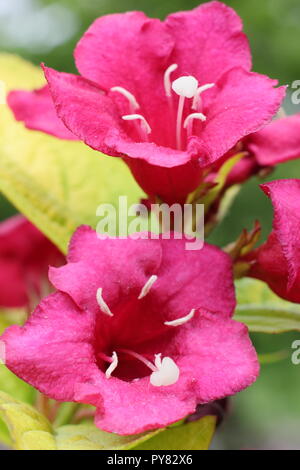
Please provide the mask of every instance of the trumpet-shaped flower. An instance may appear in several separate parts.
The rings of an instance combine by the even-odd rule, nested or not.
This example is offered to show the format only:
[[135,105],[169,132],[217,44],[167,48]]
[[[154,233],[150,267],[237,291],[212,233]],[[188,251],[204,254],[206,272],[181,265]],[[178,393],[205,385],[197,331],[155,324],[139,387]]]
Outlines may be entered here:
[[185,251],[185,241],[177,239],[98,239],[96,233],[87,227],[80,227],[72,239],[67,263],[63,268],[50,268],[50,279],[58,291],[42,301],[23,328],[14,326],[7,330],[1,338],[6,347],[6,365],[17,375],[37,388],[43,393],[57,400],[87,403],[96,406],[95,423],[104,430],[121,434],[132,434],[168,425],[195,411],[197,404],[204,403],[236,393],[249,385],[256,379],[258,372],[257,356],[248,336],[247,328],[231,319],[235,304],[231,259],[218,248],[205,244],[201,251]]
[[24,307],[28,305],[32,296],[36,297],[40,295],[47,280],[48,265],[53,264],[58,265],[63,263],[64,257],[54,245],[34,226],[21,215],[17,215],[0,223],[0,307]]
[[264,244],[247,257],[251,264],[249,275],[264,281],[280,296],[288,300],[299,303],[300,301],[300,218],[299,213],[300,191],[300,179],[288,179],[286,180],[279,180],[261,185],[262,189],[271,200],[273,205],[274,213],[273,230]]
[[243,32],[240,19],[232,9],[221,3],[213,1],[188,12],[180,12],[168,16],[164,22],[149,18],[139,11],[105,16],[96,20],[79,42],[75,50],[75,60],[80,76],[58,72],[44,66],[45,74],[60,123],[56,115],[51,110],[50,100],[45,89],[34,93],[14,92],[9,96],[9,104],[14,111],[17,119],[24,120],[28,127],[39,129],[62,138],[73,136],[95,149],[111,156],[122,157],[129,166],[135,178],[149,196],[158,196],[167,202],[183,202],[188,194],[199,185],[205,168],[209,167],[246,136],[260,129],[270,121],[279,108],[285,92],[284,87],[275,88],[277,82],[265,76],[251,72],[251,57],[247,39]]

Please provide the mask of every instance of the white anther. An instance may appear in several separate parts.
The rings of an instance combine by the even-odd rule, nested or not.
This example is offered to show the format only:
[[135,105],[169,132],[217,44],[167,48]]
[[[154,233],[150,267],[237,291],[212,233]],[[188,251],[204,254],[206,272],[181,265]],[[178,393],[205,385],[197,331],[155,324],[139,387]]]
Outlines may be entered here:
[[167,97],[171,97],[171,83],[170,76],[178,67],[178,65],[176,64],[171,64],[167,69],[164,74],[164,84],[165,92]]
[[146,296],[149,292],[151,288],[156,281],[158,277],[159,276],[153,275],[152,275],[143,287],[138,297],[139,300]]
[[118,92],[124,96],[126,98],[127,98],[131,105],[133,110],[139,109],[140,107],[140,106],[136,99],[134,95],[124,88],[122,87],[117,86],[111,88],[110,91],[114,92]]
[[178,367],[174,361],[169,357],[164,357],[161,361],[161,354],[155,355],[155,364],[158,370],[154,372],[150,375],[150,382],[152,385],[157,387],[162,386],[166,386],[175,384],[179,380],[180,371]]
[[143,127],[147,134],[150,134],[152,130],[146,119],[141,115],[139,114],[130,114],[132,115],[128,115],[122,116],[122,119],[127,121],[134,120],[140,120]]
[[105,373],[106,378],[108,379],[110,378],[113,371],[117,368],[118,364],[118,357],[115,351],[114,353],[113,351],[112,356],[112,361],[110,365],[107,369]]
[[187,315],[178,319],[171,321],[164,322],[165,325],[168,326],[172,326],[174,327],[179,326],[184,324],[193,318],[195,313],[196,309],[192,309],[190,313]]
[[187,98],[193,98],[197,92],[198,86],[198,81],[195,77],[191,76],[182,76],[174,81],[172,84],[172,88],[175,93],[180,96]]
[[202,122],[206,121],[206,116],[204,114],[200,113],[192,113],[185,119],[183,127],[186,128],[188,127],[189,123],[190,123],[195,119],[201,120]]
[[199,87],[196,92],[192,105],[192,109],[197,110],[199,105],[200,99],[200,95],[205,91],[215,86],[215,84],[214,83],[210,83]]
[[99,288],[97,291],[96,296],[97,302],[102,312],[109,316],[113,317],[113,314],[104,300],[102,294],[102,288]]

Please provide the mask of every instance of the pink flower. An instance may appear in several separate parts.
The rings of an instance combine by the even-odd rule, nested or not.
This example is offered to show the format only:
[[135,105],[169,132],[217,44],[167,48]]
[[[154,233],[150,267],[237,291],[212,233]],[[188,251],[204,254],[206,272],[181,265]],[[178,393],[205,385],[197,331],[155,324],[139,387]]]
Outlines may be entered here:
[[280,163],[300,158],[300,112],[298,114],[275,120],[261,130],[250,135],[245,138],[233,149],[218,162],[218,166],[239,151],[244,151],[248,154],[235,165],[229,176],[227,184],[228,186],[246,181],[253,175],[261,171],[265,171]]
[[247,328],[231,319],[235,304],[231,259],[218,248],[205,244],[201,251],[185,251],[185,240],[141,239],[98,239],[96,233],[87,227],[80,227],[71,242],[67,265],[50,271],[50,279],[58,291],[43,300],[23,328],[16,326],[9,328],[1,338],[6,344],[6,364],[13,372],[48,396],[57,400],[87,403],[96,406],[95,425],[104,430],[121,434],[132,434],[168,425],[195,411],[197,404],[204,403],[235,393],[250,385],[258,375],[258,364],[256,354],[248,337]]
[[[188,194],[199,185],[205,167],[209,167],[246,136],[260,129],[269,122],[279,107],[285,92],[285,87],[274,88],[277,82],[262,75],[251,73],[251,57],[247,38],[242,32],[242,24],[235,12],[224,4],[213,1],[188,12],[181,12],[170,15],[164,22],[147,18],[141,11],[105,16],[96,20],[80,41],[75,50],[75,61],[81,76],[63,73],[44,67],[45,73],[58,116],[71,133],[94,149],[109,155],[122,157],[129,166],[137,181],[149,196],[158,196],[167,202],[183,202]],[[45,90],[32,93],[14,92],[9,96],[9,103],[18,119],[24,120],[30,128],[35,128],[62,137],[68,137],[52,111]]]
[[254,156],[256,161],[261,167],[272,166],[276,165],[280,163],[298,158],[300,158],[300,112],[298,114],[279,119],[274,121],[263,129],[249,137],[247,143],[247,147]]
[[275,293],[284,298],[293,302],[300,303],[300,217],[299,213],[300,195],[300,179],[287,179],[274,181],[261,186],[266,195],[271,199],[274,210],[274,215],[273,230],[267,241],[247,258],[253,264],[248,275],[265,281]]
[[64,257],[52,243],[35,227],[20,214],[0,223],[0,307],[23,307],[28,305],[32,296],[40,295],[42,287],[47,278],[47,273],[49,264],[53,264],[60,265],[63,261]]

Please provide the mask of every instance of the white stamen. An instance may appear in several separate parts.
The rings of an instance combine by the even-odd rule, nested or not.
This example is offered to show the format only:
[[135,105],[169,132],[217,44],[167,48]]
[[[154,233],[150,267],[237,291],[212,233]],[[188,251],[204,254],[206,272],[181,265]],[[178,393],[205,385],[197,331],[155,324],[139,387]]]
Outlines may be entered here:
[[140,106],[136,99],[134,95],[124,88],[123,87],[115,86],[117,87],[112,87],[110,90],[113,92],[118,92],[128,99],[133,110],[136,110],[140,108]]
[[157,387],[162,386],[167,386],[175,384],[179,380],[180,371],[178,367],[174,361],[169,357],[164,357],[161,361],[161,354],[155,356],[155,364],[158,370],[154,372],[150,375],[150,382],[152,385]]
[[165,92],[167,97],[171,97],[171,83],[170,76],[178,67],[178,65],[177,64],[173,64],[169,66],[165,72],[164,77],[164,84]]
[[99,288],[97,291],[96,296],[97,302],[102,312],[109,316],[113,317],[113,314],[104,300],[102,294],[102,288]]
[[186,128],[187,128],[190,123],[195,119],[198,119],[204,122],[205,120],[206,122],[206,116],[204,114],[200,113],[192,113],[185,119],[183,127]]
[[116,368],[118,365],[118,357],[115,351],[114,353],[113,351],[112,356],[112,361],[110,365],[107,369],[105,373],[107,379],[109,379],[110,378],[112,373]]
[[184,324],[193,318],[195,313],[196,309],[192,309],[190,313],[187,315],[178,319],[171,321],[164,322],[165,325],[168,326],[172,326],[174,327],[179,326]]
[[151,371],[155,372],[157,371],[157,367],[151,362],[147,359],[141,355],[133,351],[126,349],[119,349],[118,351],[129,355],[135,358],[145,364]]
[[156,281],[158,277],[156,276],[158,275],[152,275],[143,287],[138,297],[139,300],[146,296],[149,292],[152,286]]
[[162,354],[160,352],[159,354],[155,354],[155,362],[154,360],[155,365],[157,368],[158,370],[161,366],[162,362],[161,358]]
[[172,84],[172,88],[175,93],[179,95],[179,99],[178,106],[176,124],[176,137],[177,149],[181,150],[182,145],[181,136],[181,131],[183,115],[185,98],[193,98],[197,92],[198,86],[198,81],[195,77],[191,76],[183,76],[175,80]]
[[[154,386],[166,386],[171,385],[177,382],[180,374],[180,371],[178,367],[172,359],[168,357],[164,357],[161,361],[161,353],[155,355],[155,359],[154,364],[145,358],[141,355],[133,351],[126,349],[119,349],[118,351],[129,355],[135,358],[145,364],[152,372],[150,376],[150,383]],[[110,370],[110,374],[112,371],[109,366]]]
[[150,134],[152,130],[146,119],[141,115],[139,114],[133,114],[129,115],[126,115],[122,116],[122,119],[128,121],[137,119],[141,121],[141,125],[142,125],[144,129],[147,134]]
[[182,76],[175,80],[172,84],[172,88],[175,93],[182,97],[189,98],[193,98],[197,92],[198,86],[198,81],[195,77],[191,76]]
[[193,100],[192,109],[197,110],[201,99],[200,96],[203,92],[211,88],[216,85],[214,83],[210,83],[199,87],[197,90]]

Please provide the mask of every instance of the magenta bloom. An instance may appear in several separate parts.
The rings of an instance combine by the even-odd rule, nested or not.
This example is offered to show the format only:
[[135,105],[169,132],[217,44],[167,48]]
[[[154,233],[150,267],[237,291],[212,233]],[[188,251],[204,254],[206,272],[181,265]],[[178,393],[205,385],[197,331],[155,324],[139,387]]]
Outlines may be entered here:
[[300,200],[300,179],[287,179],[274,181],[261,186],[266,195],[271,199],[274,210],[274,215],[273,230],[266,242],[248,257],[252,265],[249,275],[262,280],[266,282],[275,293],[284,298],[290,301],[300,303],[300,216],[299,212]]
[[44,131],[62,138],[69,138],[71,134],[91,147],[108,155],[122,157],[129,166],[135,178],[149,196],[159,196],[167,202],[184,201],[188,193],[194,190],[200,183],[204,168],[209,167],[246,136],[260,129],[269,122],[279,108],[285,92],[284,87],[274,88],[277,82],[265,76],[251,72],[251,56],[247,39],[243,33],[240,19],[233,10],[221,3],[213,1],[188,12],[181,12],[170,15],[164,22],[146,17],[142,12],[134,12],[105,16],[96,20],[80,41],[75,50],[75,60],[80,76],[58,72],[49,68],[44,68],[53,101],[61,124],[52,109],[48,91],[44,89],[36,92],[13,92],[8,99],[17,119],[24,120],[28,127]]
[[280,119],[274,121],[263,129],[249,137],[246,144],[247,148],[254,157],[258,165],[261,167],[273,166],[283,162],[295,159],[300,158],[300,113]]
[[201,251],[185,251],[185,240],[117,239],[99,240],[95,232],[87,227],[80,227],[71,242],[67,265],[50,271],[50,278],[58,291],[43,300],[23,328],[15,326],[8,329],[1,338],[6,344],[6,364],[13,372],[45,394],[57,400],[89,403],[96,407],[96,425],[104,430],[124,434],[132,434],[167,425],[195,411],[197,403],[205,403],[235,393],[250,385],[257,377],[259,368],[255,351],[251,344],[246,327],[231,319],[235,304],[231,259],[218,248],[206,244]]
[[298,114],[275,120],[259,131],[252,134],[246,137],[242,140],[232,149],[220,159],[216,163],[208,176],[209,180],[213,180],[217,172],[225,161],[240,152],[245,152],[245,156],[233,167],[228,177],[226,187],[242,183],[261,171],[267,170],[281,163],[300,158],[300,112]]
[[58,265],[63,263],[64,257],[52,243],[34,226],[21,215],[17,215],[0,223],[0,307],[23,307],[28,305],[32,296],[40,295],[42,285],[47,281],[47,273],[49,265],[52,264]]

